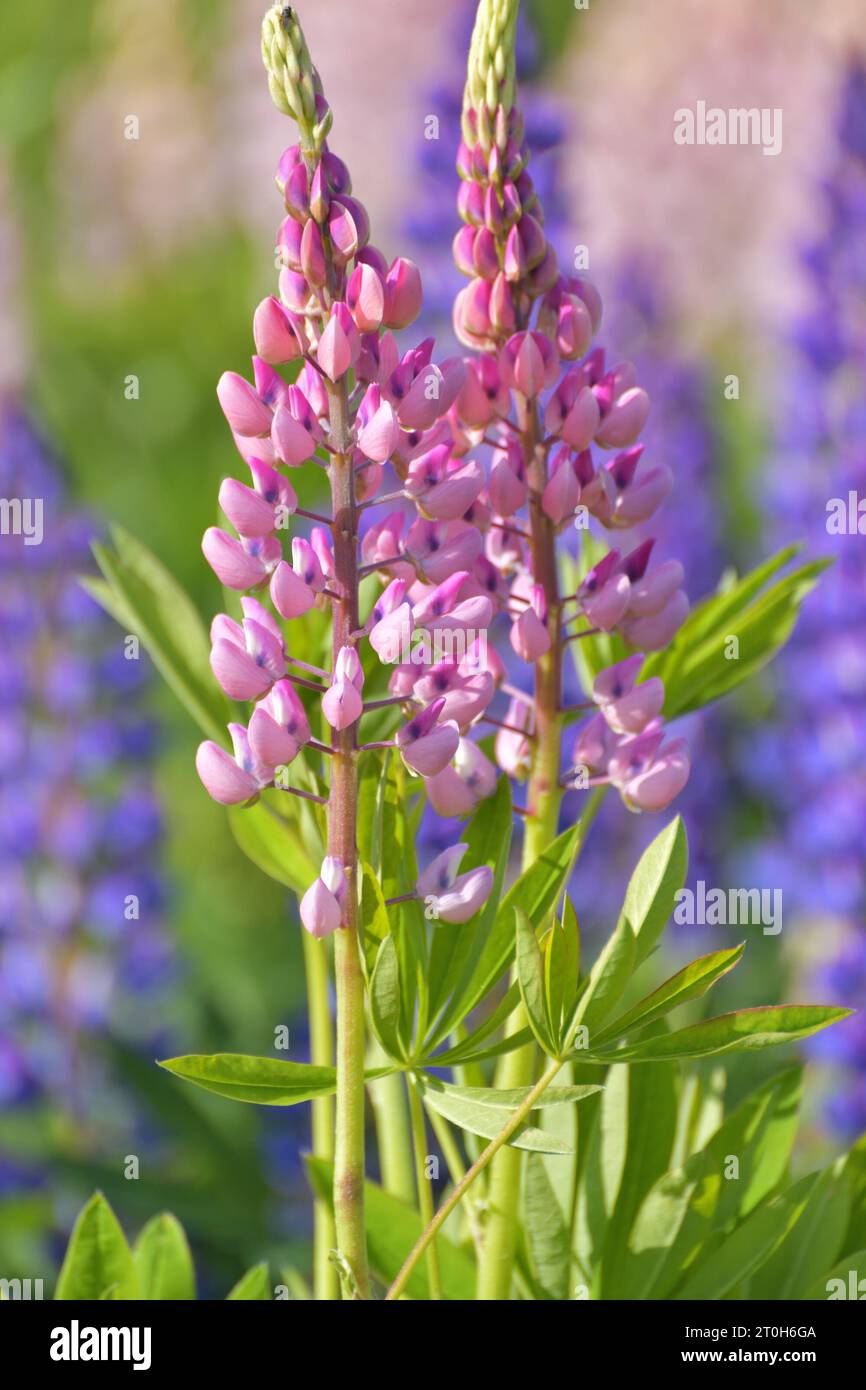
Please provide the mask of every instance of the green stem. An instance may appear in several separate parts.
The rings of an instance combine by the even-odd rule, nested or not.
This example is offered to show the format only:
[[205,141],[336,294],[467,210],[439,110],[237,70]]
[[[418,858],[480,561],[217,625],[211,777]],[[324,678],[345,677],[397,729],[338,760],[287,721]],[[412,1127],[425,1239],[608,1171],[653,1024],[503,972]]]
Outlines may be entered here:
[[[374,1113],[382,1184],[386,1191],[411,1206],[415,1206],[415,1179],[410,1130],[402,1077],[398,1072],[367,1084]],[[387,1056],[375,1041],[370,1050],[369,1062],[372,1068],[386,1064]]]
[[[431,1180],[426,1170],[428,1157],[426,1130],[423,1105],[417,1083],[413,1077],[407,1077],[407,1082],[415,1163],[419,1210],[424,1228],[429,1227],[434,1218],[434,1209]],[[435,1240],[431,1239],[428,1244],[426,1253],[430,1301],[440,1301],[442,1297],[439,1263]]]
[[563,1064],[561,1060],[554,1060],[497,1136],[492,1140],[435,1214],[406,1260],[386,1295],[386,1301],[394,1301],[401,1296],[414,1269],[435,1236],[456,1206],[462,1199],[476,1178],[499,1153],[535,1108],[541,1096],[558,1074]]
[[[343,910],[344,922],[333,938],[337,1003],[336,1114],[334,1185],[334,1209],[338,1251],[351,1268],[354,1290],[344,1285],[344,1297],[371,1298],[364,1218],[365,1144],[364,1117],[365,998],[359,941],[357,823],[358,780],[357,771],[357,729],[355,725],[333,733],[328,818],[328,853],[342,864],[347,886]],[[329,386],[330,426],[335,451],[330,467],[333,524],[334,584],[338,597],[332,603],[332,652],[334,665],[343,646],[351,646],[358,624],[357,522],[346,381]]]
[[[334,1066],[334,1044],[329,995],[328,955],[325,945],[302,930],[308,1012],[311,1038],[311,1059],[314,1065]],[[338,1272],[330,1259],[330,1253],[336,1244],[334,1217],[326,1199],[317,1196],[314,1200],[314,1256],[313,1260],[314,1298],[318,1301],[337,1301],[340,1296]],[[315,1156],[330,1161],[334,1158],[334,1101],[330,1095],[312,1100],[312,1148]]]
[[[556,531],[540,504],[547,477],[547,460],[535,406],[518,397],[518,420],[529,485],[529,509],[533,576],[544,589],[552,647],[535,664],[535,722],[522,859],[524,870],[538,859],[556,836],[561,795],[559,783],[562,721],[561,704],[562,670],[561,611],[556,555]],[[479,1263],[477,1295],[478,1301],[504,1301],[509,1299],[517,1243],[522,1166],[521,1151],[504,1147],[493,1166],[490,1179],[489,1208],[483,1256]],[[495,1085],[509,1090],[533,1084],[540,1053],[533,1042],[504,1056],[497,1069]],[[522,1007],[513,1013],[507,1032],[516,1032],[527,1024]]]

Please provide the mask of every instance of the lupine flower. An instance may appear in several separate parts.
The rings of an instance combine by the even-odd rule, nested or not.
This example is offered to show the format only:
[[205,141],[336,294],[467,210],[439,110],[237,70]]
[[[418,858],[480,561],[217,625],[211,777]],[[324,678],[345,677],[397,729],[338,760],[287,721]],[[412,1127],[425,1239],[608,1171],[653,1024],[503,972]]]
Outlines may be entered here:
[[639,685],[634,684],[644,660],[643,655],[635,655],[607,669],[598,676],[593,685],[592,698],[599,706],[609,727],[618,734],[635,734],[641,732],[649,722],[660,714],[664,699],[664,688],[661,681],[654,677]]
[[484,798],[492,794],[495,788],[497,770],[478,746],[467,738],[461,738],[452,762],[439,773],[425,780],[425,789],[429,803],[438,815],[445,817],[468,816]]
[[422,872],[415,885],[418,896],[425,900],[428,915],[434,920],[450,923],[464,923],[477,913],[490,895],[493,885],[493,872],[487,865],[460,875],[458,870],[468,846],[460,843],[441,854]]
[[[458,211],[465,224],[454,240],[455,263],[470,283],[455,297],[454,328],[459,340],[481,357],[467,358],[466,378],[449,416],[452,455],[465,458],[480,444],[497,446],[472,516],[486,537],[483,557],[499,577],[491,588],[496,610],[509,615],[511,649],[529,666],[545,660],[550,649],[599,631],[616,634],[638,652],[662,650],[676,633],[688,610],[678,561],[651,566],[652,539],[624,552],[613,547],[589,569],[573,593],[562,597],[550,577],[556,533],[584,514],[605,530],[622,530],[650,517],[673,485],[666,465],[645,464],[638,438],[649,414],[649,398],[632,363],[607,359],[604,348],[591,346],[601,318],[601,298],[588,280],[559,272],[555,249],[545,235],[543,213],[529,170],[523,122],[515,101],[513,70],[490,55],[510,52],[511,37],[498,31],[515,23],[514,7],[481,6],[476,22],[463,107]],[[664,695],[657,681],[638,695],[623,690],[619,724],[604,741],[605,756],[592,781],[610,781],[630,809],[662,809],[685,784],[689,763],[680,741],[665,745],[659,717]],[[536,722],[532,697],[510,692],[511,704],[496,738],[497,757],[510,776],[531,770]],[[529,426],[547,447],[521,448],[520,436]],[[603,681],[598,694],[617,724],[617,698],[605,698]],[[521,522],[519,514],[528,501],[529,521]]]
[[[390,742],[411,774],[432,780],[449,770],[475,803],[493,790],[488,769],[465,751],[451,770],[467,731],[483,716],[496,688],[492,672],[466,664],[466,651],[492,623],[499,599],[477,526],[465,520],[486,482],[481,464],[450,448],[447,417],[464,385],[467,370],[461,356],[436,357],[432,338],[404,349],[393,335],[417,319],[422,300],[420,275],[414,263],[400,256],[389,265],[371,241],[368,215],[352,191],[348,170],[327,146],[331,117],[293,13],[276,9],[266,16],[264,53],[275,101],[308,131],[279,161],[277,180],[287,213],[275,239],[282,263],[277,293],[260,302],[253,319],[253,381],[225,372],[216,391],[250,481],[229,477],[220,488],[220,504],[237,537],[217,527],[207,530],[202,551],[224,585],[243,594],[241,622],[222,614],[213,622],[211,665],[220,684],[235,699],[253,703],[248,723],[228,726],[234,752],[208,740],[198,751],[196,768],[209,794],[226,804],[246,804],[273,788],[304,795],[286,784],[283,770],[311,745],[309,717],[293,684],[321,690],[321,712],[341,749],[358,746],[365,685],[360,646],[365,640],[382,663],[394,664],[388,682],[404,712]],[[332,669],[297,676],[291,653],[291,623],[312,609],[340,602],[341,587],[327,526],[291,536],[291,560],[282,546],[298,501],[282,470],[314,464],[333,472],[348,448],[357,502],[374,503],[388,466],[397,479],[404,507],[366,522],[359,558],[368,573],[376,565],[383,585],[363,626],[345,636],[333,654]],[[302,902],[303,924],[316,935],[337,928],[332,856]],[[332,413],[333,391],[351,376],[347,416],[338,439]],[[290,385],[278,368],[300,358],[304,365]],[[427,646],[405,659],[416,636]],[[310,90],[297,88],[301,67]]]
[[359,658],[352,647],[342,647],[338,655],[333,674],[332,683],[322,700],[322,711],[332,728],[340,730],[354,724],[360,717],[363,707],[362,691],[364,678]]
[[456,752],[459,742],[459,730],[455,720],[439,720],[445,708],[445,699],[439,699],[424,708],[396,733],[396,743],[405,764],[412,772],[425,776],[431,776],[441,772]]
[[302,897],[300,905],[300,914],[303,925],[312,936],[320,938],[330,934],[340,927],[342,918],[342,903],[348,890],[342,864],[335,857],[327,856],[323,860],[319,876]]

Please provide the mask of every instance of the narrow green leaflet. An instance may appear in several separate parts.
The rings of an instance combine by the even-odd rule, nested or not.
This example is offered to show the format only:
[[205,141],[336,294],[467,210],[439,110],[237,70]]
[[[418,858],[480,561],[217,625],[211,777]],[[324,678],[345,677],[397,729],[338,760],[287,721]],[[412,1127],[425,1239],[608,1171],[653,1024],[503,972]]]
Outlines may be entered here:
[[[707,1161],[703,1170],[713,1169],[717,1191],[712,1210],[714,1225],[718,1228],[743,1217],[769,1196],[779,1191],[786,1180],[798,1126],[802,1091],[803,1069],[798,1064],[777,1074],[748,1096],[725,1120],[703,1151]],[[726,1159],[729,1154],[738,1155],[738,1177],[735,1182],[724,1178]]]
[[[391,759],[385,771],[382,805],[383,856],[381,886],[384,899],[399,897],[413,890],[418,876],[415,848],[414,808],[408,774],[400,759]],[[427,1009],[427,937],[421,905],[414,900],[388,907],[389,922],[398,960],[400,977],[400,1036],[405,1047],[409,1049],[416,1029],[423,1030]]]
[[569,1298],[569,1277],[571,1261],[570,1235],[560,1206],[547,1173],[543,1158],[538,1154],[534,1153],[527,1156],[524,1172],[523,1198],[525,1228],[531,1268],[536,1283],[545,1299],[563,1301]]
[[[532,1088],[528,1086],[508,1089],[454,1085],[425,1077],[426,1083],[431,1086],[445,1087],[449,1093],[467,1101],[493,1109],[514,1110],[527,1098]],[[600,1093],[603,1088],[599,1085],[554,1085],[547,1086],[538,1104],[546,1108],[572,1104],[586,1099],[591,1095]]]
[[655,947],[674,910],[677,893],[683,888],[688,868],[688,844],[684,823],[678,815],[651,843],[643,853],[633,873],[626,891],[621,916],[630,923],[636,942],[636,964],[641,963]]
[[399,963],[393,937],[388,934],[382,942],[377,956],[370,987],[370,1007],[373,1026],[380,1043],[389,1055],[399,1060],[403,1057],[400,1035],[400,1024],[401,1008]]
[[749,1291],[750,1298],[784,1300],[801,1298],[840,1254],[851,1207],[850,1197],[846,1186],[832,1166],[804,1180],[798,1186],[802,1189],[803,1199],[797,1220],[779,1246],[756,1272],[752,1279]]
[[388,911],[379,881],[372,867],[366,863],[361,863],[361,921],[363,929],[363,962],[368,978],[372,975],[381,946],[390,933]]
[[[790,637],[804,600],[831,561],[823,559],[807,563],[760,592],[764,583],[782,567],[775,558],[732,588],[705,601],[691,613],[666,652],[648,661],[643,673],[644,679],[657,674],[665,684],[665,714],[670,719],[704,706],[729,692],[769,662]],[[736,659],[730,659],[730,651],[735,649]]]
[[442,1052],[418,1060],[422,1063],[433,1062],[437,1065],[453,1065],[465,1060],[479,1048],[511,1015],[520,1003],[520,993],[518,981],[513,981],[497,1004],[477,1027],[468,1032],[465,1037]]
[[[220,741],[225,740],[225,724],[231,717],[229,704],[213,679],[209,664],[210,646],[205,628],[194,605],[187,594],[156,557],[140,542],[120,527],[113,527],[112,534],[115,551],[100,545],[94,546],[94,553],[111,594],[110,612],[140,638],[161,674],[206,736]],[[107,597],[98,585],[89,590],[100,603]]]
[[866,1248],[848,1254],[818,1279],[802,1297],[804,1300],[815,1301],[862,1300],[866,1291]]
[[195,1276],[192,1258],[184,1231],[177,1219],[169,1213],[162,1213],[149,1221],[140,1233],[133,1248],[133,1259],[138,1281],[138,1296],[144,1300],[165,1301],[186,1301],[195,1299]]
[[708,1019],[686,1028],[623,1048],[583,1053],[585,1060],[601,1062],[645,1062],[694,1058],[773,1046],[805,1038],[850,1015],[851,1010],[829,1006],[785,1005],[751,1008]]
[[688,1270],[696,1267],[701,1251],[722,1231],[741,1221],[761,1203],[780,1190],[786,1174],[797,1127],[802,1085],[802,1067],[795,1067],[777,1074],[748,1096],[723,1122],[702,1149],[687,1160],[683,1170],[686,1181],[695,1183],[687,1211],[653,1287],[652,1298],[667,1298]]
[[843,1174],[851,1195],[851,1214],[844,1242],[844,1250],[855,1250],[866,1246],[866,1133],[859,1138],[846,1155],[843,1168]]
[[103,1195],[97,1191],[77,1216],[61,1269],[54,1297],[60,1301],[96,1301],[113,1286],[117,1286],[117,1297],[132,1298],[136,1296],[136,1279],[133,1259],[122,1230],[113,1211]]
[[[438,1054],[431,1058],[418,1059],[418,1065],[431,1065],[468,1066],[506,1054],[523,1046],[534,1038],[532,1031],[528,1026],[485,1045],[474,1033],[470,1035],[454,1048]],[[489,1036],[490,1030],[485,1027],[485,1036]]]
[[660,1065],[641,1068],[614,1068],[625,1072],[626,1103],[623,1114],[624,1126],[620,1134],[621,1153],[617,1160],[620,1176],[615,1199],[607,1221],[600,1261],[601,1295],[606,1298],[622,1297],[620,1286],[629,1267],[628,1238],[638,1211],[649,1190],[669,1168],[676,1127],[677,1107],[677,1076],[671,1067]]
[[271,1301],[272,1295],[268,1265],[260,1263],[246,1272],[226,1296],[226,1301]]
[[[302,835],[297,820],[276,811],[268,800],[262,800],[250,807],[236,806],[227,808],[229,826],[239,847],[254,864],[272,878],[302,895],[318,875],[320,865],[308,856],[309,837]],[[298,799],[282,793],[284,801],[294,802]]]
[[545,995],[545,972],[541,953],[533,926],[522,910],[518,907],[515,911],[516,927],[516,960],[521,997],[535,1038],[544,1052],[551,1056],[556,1056],[556,1041],[551,1032],[547,1002]]
[[746,943],[741,943],[736,947],[712,953],[697,959],[682,969],[595,1036],[593,1045],[600,1046],[645,1026],[689,1000],[700,997],[719,979],[736,965],[742,956]]
[[386,751],[384,759],[368,756],[360,760],[359,769],[358,816],[358,840],[360,857],[370,865],[378,880],[382,865],[383,849],[383,830],[384,794],[391,751]]
[[629,1068],[612,1066],[606,1077],[602,1095],[590,1105],[595,1113],[588,1135],[581,1134],[581,1168],[578,1187],[576,1243],[579,1262],[585,1270],[596,1269],[600,1262],[607,1225],[615,1203],[624,1167],[628,1140]]
[[[693,607],[689,618],[690,634],[695,641],[724,630],[726,623],[752,600],[781,569],[785,568],[802,549],[802,543],[795,542],[787,545],[742,577],[737,577],[736,572],[729,569],[723,576],[715,592]],[[650,657],[650,662],[655,665],[664,660],[667,653],[659,653]]]
[[673,911],[676,895],[684,883],[688,865],[688,848],[685,830],[681,817],[676,817],[652,842],[643,853],[630,879],[617,925],[593,966],[577,1007],[573,1026],[586,1030],[587,1038],[579,1038],[579,1045],[595,1049],[597,1030],[620,998],[637,967],[654,948]]
[[628,1239],[626,1254],[620,1265],[617,1298],[639,1301],[648,1298],[670,1250],[677,1238],[687,1214],[696,1186],[696,1178],[681,1169],[664,1173],[648,1192],[638,1211]]
[[[370,1181],[364,1184],[365,1215],[370,1262],[375,1273],[386,1285],[391,1283],[422,1232],[423,1224],[418,1212]],[[444,1300],[473,1301],[475,1296],[475,1262],[440,1232],[435,1240],[440,1267]],[[311,1183],[316,1193],[332,1207],[333,1201],[333,1163],[317,1158],[308,1158],[306,1162]],[[430,1298],[426,1262],[421,1260],[411,1275],[407,1288],[408,1298],[424,1300]]]
[[161,1061],[159,1065],[174,1075],[221,1096],[244,1102],[283,1106],[294,1104],[332,1093],[336,1085],[335,1069],[273,1058],[224,1053],[210,1055],[194,1054]]
[[558,1053],[563,1049],[568,1024],[574,1012],[579,988],[580,939],[577,915],[570,900],[566,894],[560,920],[554,922],[542,942],[544,973],[544,988],[550,1032]]
[[727,1074],[723,1065],[719,1064],[709,1070],[693,1071],[686,1074],[682,1079],[678,1104],[677,1129],[672,1157],[672,1168],[679,1169],[687,1159],[704,1147],[724,1120],[724,1099],[727,1082]]
[[816,1175],[812,1174],[784,1193],[760,1205],[715,1249],[698,1262],[694,1271],[674,1296],[678,1300],[714,1300],[723,1298],[753,1273],[781,1244],[800,1218],[809,1192],[814,1185]]
[[[226,1098],[248,1103],[287,1106],[331,1094],[336,1088],[336,1073],[334,1068],[267,1057],[223,1053],[219,1054],[193,1054],[160,1061],[159,1065],[176,1076]],[[395,1068],[383,1067],[367,1071],[364,1075],[369,1082],[390,1074]]]

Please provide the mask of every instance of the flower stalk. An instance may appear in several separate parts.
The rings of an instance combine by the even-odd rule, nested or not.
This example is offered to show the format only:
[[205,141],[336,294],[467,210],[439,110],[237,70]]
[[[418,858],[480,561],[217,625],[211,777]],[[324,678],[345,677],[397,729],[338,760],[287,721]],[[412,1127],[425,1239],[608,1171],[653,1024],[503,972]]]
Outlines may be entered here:
[[[360,956],[358,911],[357,798],[357,720],[343,729],[332,729],[332,766],[328,810],[328,854],[342,865],[346,883],[342,927],[335,933],[334,956],[337,1008],[336,1073],[337,1077],[334,1188],[335,1229],[339,1249],[352,1270],[358,1297],[371,1297],[364,1219],[365,1136],[364,1125],[364,1057],[365,1053],[364,982]],[[334,582],[338,596],[332,606],[332,652],[334,668],[358,627],[357,522],[346,383],[327,384],[333,449],[330,467]]]

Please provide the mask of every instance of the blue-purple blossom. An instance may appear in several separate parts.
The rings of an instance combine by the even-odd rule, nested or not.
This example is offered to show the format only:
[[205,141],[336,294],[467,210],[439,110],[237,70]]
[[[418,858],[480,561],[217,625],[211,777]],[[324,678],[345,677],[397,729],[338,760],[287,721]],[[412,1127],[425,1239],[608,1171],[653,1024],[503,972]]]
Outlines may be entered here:
[[864,832],[866,828],[866,543],[866,522],[850,527],[850,498],[866,498],[866,409],[863,386],[866,363],[866,68],[856,65],[847,74],[839,113],[837,145],[820,188],[824,227],[801,256],[809,287],[809,307],[792,325],[775,451],[767,471],[766,504],[781,536],[803,538],[810,556],[832,556],[835,561],[806,605],[795,635],[778,663],[776,717],[748,740],[741,761],[757,792],[771,798],[773,833],[755,857],[783,872],[787,920],[808,921],[824,932],[829,918],[842,942],[838,958],[820,970],[818,982],[830,1002],[844,993],[847,1003],[862,1010],[814,1046],[815,1053],[847,1067],[851,1086],[837,1091],[826,1112],[833,1127],[850,1134],[862,1127],[866,1113],[866,1035],[862,1023],[866,992]]
[[110,1098],[114,1126],[134,1120],[90,1042],[102,1035],[152,1051],[156,1033],[153,1000],[162,1000],[173,970],[172,954],[162,926],[165,888],[158,865],[163,818],[147,766],[157,735],[141,701],[147,680],[146,658],[125,660],[123,635],[81,587],[77,577],[91,568],[89,545],[96,529],[90,518],[71,507],[60,468],[26,413],[8,405],[0,416],[0,496],[10,503],[41,505],[41,540],[10,523],[0,540],[0,1099],[7,1105],[50,1101],[54,1112],[74,1119]]

